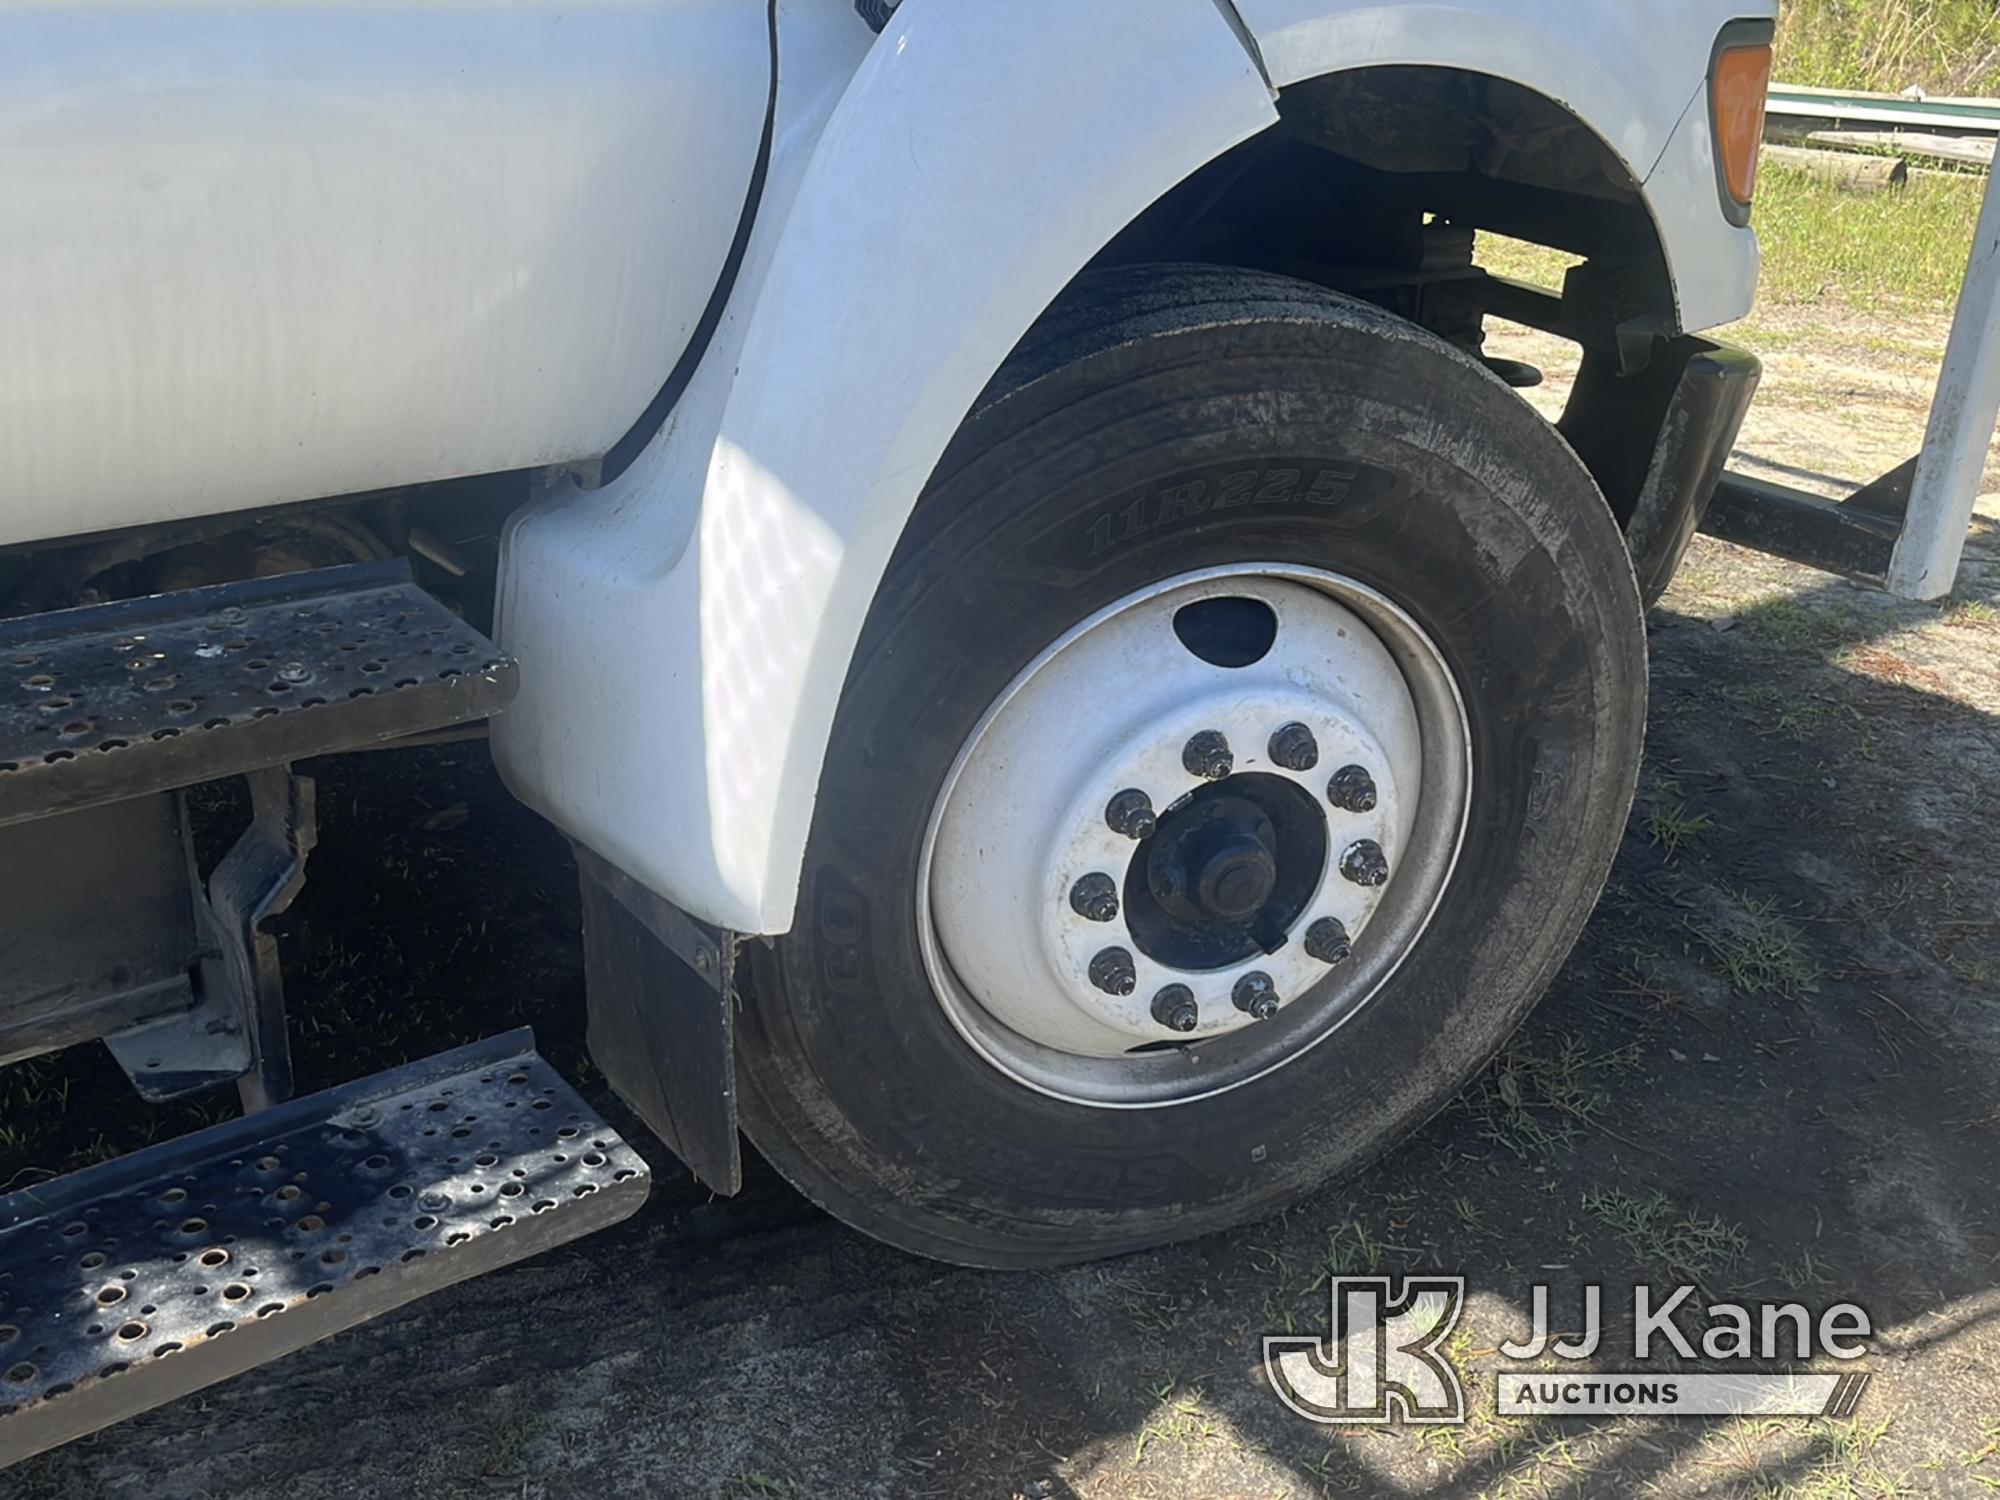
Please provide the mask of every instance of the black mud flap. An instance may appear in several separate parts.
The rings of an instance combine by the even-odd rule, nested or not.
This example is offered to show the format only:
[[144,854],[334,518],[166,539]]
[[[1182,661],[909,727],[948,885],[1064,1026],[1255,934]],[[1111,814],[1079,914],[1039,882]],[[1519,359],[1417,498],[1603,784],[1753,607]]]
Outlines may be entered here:
[[1596,477],[1626,534],[1642,596],[1649,607],[1666,591],[1709,507],[1760,380],[1761,362],[1744,351],[1696,337],[1658,341],[1649,365],[1636,375],[1620,374],[1614,354],[1588,350],[1560,428]]
[[736,1194],[742,1181],[733,1049],[737,936],[701,924],[589,850],[578,846],[588,1004],[588,1043],[592,1057],[613,1089],[704,1185],[721,1194]]

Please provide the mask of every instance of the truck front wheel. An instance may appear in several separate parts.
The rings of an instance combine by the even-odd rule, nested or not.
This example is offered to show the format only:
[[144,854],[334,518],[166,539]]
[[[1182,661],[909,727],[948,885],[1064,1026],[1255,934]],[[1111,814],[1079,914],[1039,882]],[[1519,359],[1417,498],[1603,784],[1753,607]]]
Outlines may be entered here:
[[848,679],[823,779],[794,931],[756,955],[739,1038],[743,1121],[754,1143],[804,1193],[869,1234],[945,1260],[988,1266],[1047,1265],[1150,1246],[1271,1212],[1380,1152],[1443,1105],[1505,1040],[1554,974],[1591,910],[1624,826],[1642,750],[1646,670],[1642,608],[1619,530],[1591,479],[1560,437],[1487,371],[1445,344],[1367,305],[1288,279],[1210,267],[1157,267],[1092,273],[1049,312],[955,439],[891,564]]

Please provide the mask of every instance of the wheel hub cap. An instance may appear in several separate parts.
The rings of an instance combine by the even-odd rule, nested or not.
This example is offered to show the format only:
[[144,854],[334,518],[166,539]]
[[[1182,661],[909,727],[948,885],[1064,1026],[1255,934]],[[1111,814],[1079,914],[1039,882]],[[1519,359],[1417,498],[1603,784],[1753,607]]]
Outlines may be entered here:
[[[1085,1102],[1121,1105],[1173,1102],[1253,1077],[1322,1037],[1353,1005],[1323,1004],[1345,970],[1372,989],[1428,918],[1462,831],[1467,762],[1463,718],[1447,672],[1407,617],[1367,590],[1310,570],[1254,568],[1191,575],[1140,593],[1079,625],[1026,669],[976,728],[941,792],[922,860],[919,925],[927,966],[955,1025],[988,1059],[1030,1086]],[[1385,910],[1393,920],[1374,962],[1360,963]]]

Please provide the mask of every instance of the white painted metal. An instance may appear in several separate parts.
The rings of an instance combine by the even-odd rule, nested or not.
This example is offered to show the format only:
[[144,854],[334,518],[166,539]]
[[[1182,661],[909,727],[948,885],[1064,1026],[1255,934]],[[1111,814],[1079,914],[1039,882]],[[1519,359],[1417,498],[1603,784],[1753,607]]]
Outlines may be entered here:
[[1913,600],[1943,597],[1954,587],[2000,410],[2000,175],[1990,177],[1902,529],[1885,582],[1890,592]]
[[[1315,1045],[1375,994],[1425,928],[1451,876],[1470,801],[1469,738],[1460,699],[1441,658],[1409,618],[1373,591],[1328,573],[1286,565],[1249,563],[1167,579],[1083,620],[1027,666],[974,729],[940,791],[921,854],[917,895],[919,940],[934,991],[960,1035],[994,1066],[1027,1087],[1085,1104],[1132,1108],[1187,1102],[1258,1077]],[[1066,895],[1079,876],[1102,871],[1124,885],[1136,847],[1104,820],[1110,798],[1127,788],[1145,790],[1162,813],[1207,784],[1181,764],[1186,740],[1205,728],[1225,734],[1234,756],[1232,776],[1278,777],[1298,785],[1327,816],[1327,861],[1284,946],[1214,971],[1187,970],[1149,956],[1124,919],[1093,923],[1072,910]],[[1249,667],[1218,668],[1189,652],[1174,631],[1175,612],[1202,599],[1247,597],[1266,602],[1278,622],[1271,652]],[[1270,734],[1292,721],[1312,727],[1320,747],[1317,767],[1297,773],[1270,763]],[[1201,1012],[1193,1034],[1167,1034],[1150,1014],[1150,999],[1168,983],[1190,987]],[[1377,807],[1361,814],[1328,806],[1327,783],[1340,767],[1360,764],[1376,779]],[[1381,844],[1392,872],[1385,887],[1361,888],[1339,876],[1339,857],[1361,838]],[[1106,995],[1089,981],[1090,958],[1115,944],[1135,958],[1139,982],[1131,996]],[[1302,935],[1321,917],[1338,918],[1354,940],[1354,955],[1332,968],[1305,953]],[[1254,971],[1271,976],[1283,1005],[1275,1017],[1254,1022],[1232,1004],[1235,981]]]
[[1719,210],[1719,179],[1705,82],[1683,117],[1645,183],[1646,202],[1659,229],[1683,331],[1695,332],[1732,323],[1753,309],[1761,261],[1760,248],[1753,228],[1733,226]]
[[1274,83],[1280,87],[1322,74],[1369,65],[1435,65],[1461,68],[1518,82],[1567,107],[1600,135],[1642,184],[1664,246],[1685,331],[1696,331],[1736,320],[1751,311],[1759,258],[1754,232],[1732,226],[1719,213],[1706,75],[1718,34],[1732,20],[1776,17],[1776,0],[1649,0],[1645,5],[1585,0],[1396,0],[1341,4],[1323,0],[1237,0],[1237,9],[1255,37]]
[[740,214],[766,108],[769,53],[765,0],[589,0],[573,6],[482,0],[212,5],[201,0],[74,0],[0,8],[0,543],[24,541],[599,454],[624,433],[659,387],[707,302]]
[[[561,826],[698,916],[740,931],[774,933],[790,927],[820,770],[841,685],[877,582],[918,494],[981,387],[1056,292],[1137,213],[1199,166],[1276,120],[1270,89],[1213,0],[1012,0],[1003,6],[908,0],[855,68],[845,0],[789,0],[781,6],[781,141],[751,250],[722,329],[676,418],[622,479],[589,495],[564,487],[511,528],[503,559],[501,636],[523,660],[523,695],[495,729],[495,752],[512,788]],[[1770,11],[1769,0],[1672,0],[1667,11],[1586,1],[1361,5],[1325,0],[1250,0],[1241,7],[1274,74],[1285,80],[1380,60],[1496,68],[1568,104],[1661,185],[1656,209],[1689,327],[1729,320],[1749,308],[1756,242],[1720,215],[1703,98],[1709,49],[1724,20]],[[634,693],[636,651],[647,691]]]
[[[1374,839],[1397,872],[1414,822],[1423,755],[1416,708],[1393,657],[1356,614],[1306,586],[1248,574],[1207,578],[1129,600],[1078,628],[1026,670],[971,738],[940,803],[927,895],[943,958],[975,1001],[1006,1026],[1040,1044],[1081,1055],[1114,1058],[1167,1037],[1148,1011],[1152,995],[1171,982],[1191,986],[1202,1014],[1195,1041],[1256,1025],[1230,1001],[1234,983],[1253,971],[1269,974],[1282,1002],[1299,998],[1329,972],[1296,941],[1217,971],[1189,971],[1148,956],[1121,914],[1109,923],[1087,921],[1067,899],[1074,882],[1093,871],[1110,874],[1123,889],[1135,844],[1106,824],[1105,808],[1122,789],[1142,789],[1162,811],[1208,784],[1181,762],[1184,744],[1205,729],[1223,733],[1234,753],[1234,773],[1293,781],[1328,818],[1328,859],[1294,932],[1330,916],[1359,938],[1385,892],[1340,878],[1338,855],[1359,839]],[[1276,641],[1264,659],[1239,669],[1214,666],[1187,650],[1175,633],[1174,614],[1201,599],[1260,599],[1277,615]],[[1377,806],[1364,814],[1327,808],[1326,785],[1333,769],[1358,764],[1371,772],[1378,790]],[[1317,737],[1320,764],[1300,773],[1270,763],[1268,739],[1287,723],[1304,723]],[[1088,979],[1091,959],[1112,944],[1126,947],[1137,959],[1138,987],[1126,997],[1106,994]]]
[[[522,658],[523,695],[499,723],[493,746],[511,787],[563,827],[696,915],[743,932],[788,928],[824,750],[846,670],[875,588],[920,489],[978,392],[1051,297],[1127,222],[1191,171],[1276,118],[1268,89],[1212,0],[1016,0],[1000,5],[908,0],[853,74],[814,142],[811,107],[791,116],[783,171],[774,171],[729,323],[674,424],[618,482],[585,496],[565,492],[512,528],[505,550],[501,639]],[[802,40],[795,64],[781,56],[781,110],[792,78],[812,92],[842,63],[841,42]],[[780,50],[794,21],[848,5],[785,5]],[[634,692],[637,651],[647,692]]]
[[1367,66],[1416,64],[1456,67],[1525,84],[1570,109],[1593,126],[1643,182],[1685,111],[1695,83],[1704,80],[1717,35],[1733,18],[1776,12],[1771,0],[1654,0],[1644,5],[1605,4],[1598,0],[1376,0],[1360,3],[1319,0],[1236,0],[1236,8],[1256,40],[1273,83],[1280,88],[1323,74]]

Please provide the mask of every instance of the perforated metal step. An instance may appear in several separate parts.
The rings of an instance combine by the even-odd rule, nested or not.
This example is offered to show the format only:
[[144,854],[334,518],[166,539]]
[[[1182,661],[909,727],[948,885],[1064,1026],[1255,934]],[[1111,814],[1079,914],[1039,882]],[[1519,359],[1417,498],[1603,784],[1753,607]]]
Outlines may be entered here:
[[516,668],[493,643],[415,585],[403,561],[332,568],[0,621],[0,825],[357,747],[485,716],[503,708],[516,690]]
[[456,1282],[500,1267],[629,1216],[647,1197],[648,1166],[539,1058],[525,1029],[276,1108],[0,1198],[0,1467],[266,1362]]

